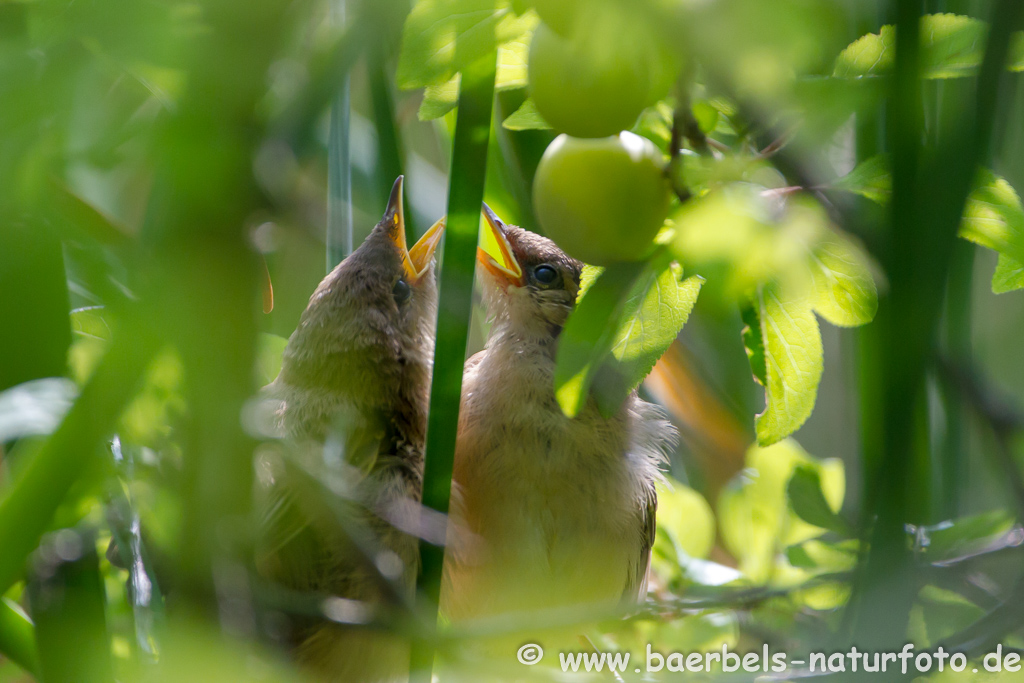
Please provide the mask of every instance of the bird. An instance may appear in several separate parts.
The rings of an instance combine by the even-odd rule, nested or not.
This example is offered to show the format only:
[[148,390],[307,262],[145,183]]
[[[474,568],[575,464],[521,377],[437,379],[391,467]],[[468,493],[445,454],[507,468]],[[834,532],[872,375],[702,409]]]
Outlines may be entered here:
[[[360,246],[324,278],[312,295],[284,351],[279,375],[262,393],[273,407],[273,423],[301,467],[271,467],[264,496],[262,528],[256,554],[259,574],[286,589],[331,596],[358,610],[396,599],[412,600],[419,561],[417,537],[395,520],[422,498],[423,456],[436,320],[437,296],[433,257],[444,232],[444,218],[436,222],[410,250],[406,247],[402,176],[395,182],[383,217]],[[352,683],[383,683],[408,679],[408,644],[399,637],[315,619],[296,628],[288,639],[299,665],[324,680]],[[349,524],[339,524],[338,507],[325,499],[318,477],[339,476],[355,510]]]
[[568,607],[626,609],[644,599],[655,531],[659,468],[679,436],[660,408],[639,398],[635,390],[612,417],[603,417],[592,397],[574,419],[563,414],[555,397],[554,378],[559,335],[576,304],[584,265],[566,254],[549,239],[504,222],[485,204],[482,209],[495,249],[478,249],[477,257],[482,296],[493,325],[484,348],[465,364],[453,474],[450,537],[442,588],[442,609],[452,622],[502,614]]

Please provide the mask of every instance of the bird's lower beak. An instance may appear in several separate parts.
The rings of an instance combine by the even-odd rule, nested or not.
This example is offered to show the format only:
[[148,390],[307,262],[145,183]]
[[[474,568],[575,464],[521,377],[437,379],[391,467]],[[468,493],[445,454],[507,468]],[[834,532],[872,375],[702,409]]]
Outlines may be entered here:
[[505,234],[505,225],[485,202],[482,211],[488,228],[483,232],[477,252],[477,260],[484,267],[496,278],[507,285],[523,286],[525,280],[524,275],[521,267],[514,255],[512,248]]
[[439,245],[445,229],[445,217],[442,217],[427,230],[407,253],[407,257],[403,259],[403,265],[407,274],[414,281],[419,279],[426,271],[436,250]]
[[438,220],[416,243],[411,250],[407,248],[405,228],[403,192],[404,186],[404,176],[399,176],[394,183],[383,220],[391,222],[389,233],[401,255],[404,273],[409,283],[413,284],[421,278],[427,269],[444,232],[445,218]]

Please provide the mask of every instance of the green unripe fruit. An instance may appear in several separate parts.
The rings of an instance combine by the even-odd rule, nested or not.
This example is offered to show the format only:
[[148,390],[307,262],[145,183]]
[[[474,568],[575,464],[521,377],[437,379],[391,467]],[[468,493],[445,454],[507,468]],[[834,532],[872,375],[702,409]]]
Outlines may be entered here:
[[634,20],[625,19],[616,12],[602,12],[595,8],[593,16],[586,15],[575,22],[570,34],[564,36],[542,23],[536,29],[531,45],[528,76],[530,94],[539,112],[553,128],[577,137],[606,137],[632,127],[642,110],[664,96],[675,75],[675,60]]
[[607,265],[614,262],[639,260],[651,252],[653,240],[662,226],[667,213],[670,197],[668,184],[664,176],[661,152],[648,140],[627,131],[617,136],[598,139],[582,139],[561,135],[549,145],[539,164],[533,185],[533,199],[536,216],[544,232],[571,256],[593,265]]

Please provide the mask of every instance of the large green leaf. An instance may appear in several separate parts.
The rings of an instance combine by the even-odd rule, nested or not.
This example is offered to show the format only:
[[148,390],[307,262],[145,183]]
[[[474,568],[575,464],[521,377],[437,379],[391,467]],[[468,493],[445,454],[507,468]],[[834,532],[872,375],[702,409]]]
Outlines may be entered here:
[[412,9],[406,21],[396,79],[399,88],[408,89],[444,84],[449,81],[466,66],[485,56],[498,46],[517,39],[537,24],[537,18],[532,12],[519,17],[513,13],[507,0],[419,0]]
[[1018,261],[1001,253],[992,280],[992,286],[993,292],[999,294],[1024,288],[1024,262]]
[[[499,47],[495,90],[502,91],[525,87],[527,80],[527,67],[530,37],[532,37],[532,30],[527,30],[522,36]],[[440,118],[457,107],[460,81],[460,75],[456,74],[445,83],[426,86],[424,97],[418,112],[418,118],[423,121]]]
[[1017,194],[1006,180],[987,170],[983,170],[980,174],[975,188],[968,198],[959,232],[960,236],[975,243],[1006,255],[1019,262],[1024,262],[1024,209]]
[[[753,333],[758,332],[764,355],[765,409],[756,419],[756,431],[759,443],[764,446],[776,443],[798,429],[812,413],[823,368],[823,351],[820,331],[809,300],[805,297],[788,297],[776,287],[763,287],[758,290],[753,302],[759,328],[744,336],[748,347]],[[755,355],[759,350],[756,346],[752,350]]]
[[683,268],[674,262],[658,269],[649,268],[644,277],[635,289],[635,295],[641,302],[637,311],[620,322],[618,332],[612,347],[610,358],[606,358],[600,370],[595,394],[601,413],[608,417],[616,412],[629,393],[635,389],[650,372],[683,327],[697,299],[704,279],[696,275],[682,280]]
[[606,416],[614,414],[628,395],[643,380],[683,327],[697,297],[703,280],[697,276],[681,281],[682,269],[671,261],[666,252],[661,251],[649,262],[617,264],[602,271],[588,271],[576,310],[570,317],[560,337],[555,376],[556,397],[566,415],[575,416],[583,406],[592,386],[599,410]]
[[[987,34],[987,25],[980,20],[953,14],[934,14],[921,17],[921,60],[922,74],[927,78],[949,78],[973,75],[981,63]],[[865,35],[847,47],[837,58],[833,75],[846,78],[882,75],[892,70],[895,56],[895,27],[887,24],[876,34]],[[1018,33],[1015,38],[1008,67],[1015,72],[1024,69],[1024,56],[1021,49],[1021,37]]]
[[586,401],[595,374],[605,357],[609,355],[615,340],[619,321],[625,316],[632,289],[646,267],[644,262],[615,264],[600,272],[589,287],[581,290],[581,297],[560,335],[554,377],[556,398],[564,413],[571,417],[576,416]]
[[846,238],[836,235],[823,240],[811,249],[810,264],[813,285],[812,305],[815,311],[832,324],[839,326],[857,326],[865,324],[873,320],[878,304],[877,289],[865,254]]

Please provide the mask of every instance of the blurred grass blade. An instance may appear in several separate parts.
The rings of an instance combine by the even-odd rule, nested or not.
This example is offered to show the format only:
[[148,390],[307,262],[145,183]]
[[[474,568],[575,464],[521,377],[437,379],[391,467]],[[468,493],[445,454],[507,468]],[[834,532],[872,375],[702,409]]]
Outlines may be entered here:
[[[436,351],[432,381],[426,450],[423,498],[424,506],[447,513],[456,440],[463,371],[471,313],[473,281],[481,205],[483,198],[496,69],[496,51],[492,51],[463,71],[454,141],[448,203],[448,216],[443,267],[441,271]],[[443,559],[443,548],[422,543],[423,568],[420,583],[421,591],[435,607],[439,596]],[[412,662],[415,681],[430,682],[433,652],[427,645],[420,643],[414,648]]]
[[[353,225],[350,138],[350,77],[347,69],[341,77],[331,108],[328,144],[328,203],[326,237],[326,271],[329,272],[353,250]],[[345,10],[344,0],[334,0],[332,15],[338,23],[343,23]]]
[[5,598],[0,598],[0,653],[38,678],[39,672],[39,665],[33,625],[30,619],[12,602]]
[[16,480],[4,493],[0,505],[0,592],[4,592],[22,575],[25,559],[37,544],[58,505],[113,427],[115,421],[133,394],[157,348],[157,340],[139,326],[134,326],[117,339],[57,430],[25,466]]
[[111,651],[105,615],[106,597],[95,546],[96,540],[93,531],[80,532],[64,529],[49,536],[34,557],[33,574],[28,586],[29,601],[36,624],[40,666],[43,678],[48,683],[98,683],[114,681]]

